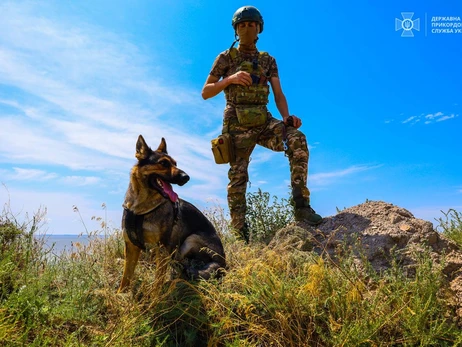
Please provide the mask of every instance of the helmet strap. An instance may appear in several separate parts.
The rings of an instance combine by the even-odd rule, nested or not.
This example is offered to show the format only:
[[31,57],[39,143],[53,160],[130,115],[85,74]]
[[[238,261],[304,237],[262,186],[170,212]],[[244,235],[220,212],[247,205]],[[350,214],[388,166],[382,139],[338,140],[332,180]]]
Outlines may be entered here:
[[231,50],[234,46],[236,43],[237,42],[239,41],[239,38],[236,32],[235,33],[235,39],[229,49]]

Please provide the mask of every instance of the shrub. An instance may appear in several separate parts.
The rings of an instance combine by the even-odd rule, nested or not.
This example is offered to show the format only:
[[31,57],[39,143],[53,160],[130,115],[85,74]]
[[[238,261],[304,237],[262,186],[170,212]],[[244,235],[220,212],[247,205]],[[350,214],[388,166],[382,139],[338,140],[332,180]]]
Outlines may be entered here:
[[252,241],[268,243],[274,236],[277,231],[287,225],[293,218],[293,208],[288,199],[281,198],[280,200],[277,196],[271,197],[270,193],[261,191],[259,188],[257,192],[247,194],[247,210],[246,221],[250,230],[250,238]]

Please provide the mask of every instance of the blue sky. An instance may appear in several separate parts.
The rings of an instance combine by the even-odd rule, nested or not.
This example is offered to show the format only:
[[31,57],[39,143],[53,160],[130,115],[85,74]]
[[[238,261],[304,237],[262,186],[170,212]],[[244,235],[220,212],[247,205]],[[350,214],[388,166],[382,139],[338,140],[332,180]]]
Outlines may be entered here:
[[[235,36],[230,22],[234,11],[247,3],[239,1],[159,1],[155,0],[115,1],[0,1],[0,183],[0,204],[8,204],[15,215],[33,214],[40,206],[47,209],[45,231],[50,234],[77,234],[86,230],[72,206],[77,206],[88,230],[99,227],[91,216],[107,218],[110,226],[119,227],[123,201],[131,167],[135,162],[135,143],[140,133],[154,149],[165,136],[169,152],[192,178],[186,186],[176,188],[177,194],[204,209],[219,205],[226,208],[227,165],[214,165],[209,141],[220,133],[224,98],[222,94],[205,102],[201,97],[201,89],[216,56],[230,46]],[[290,113],[301,117],[310,148],[309,183],[314,210],[326,217],[335,214],[336,210],[373,200],[382,200],[408,209],[417,217],[432,221],[450,208],[462,210],[462,146],[459,139],[462,127],[462,33],[435,33],[433,24],[461,24],[462,6],[453,1],[393,1],[385,2],[286,1],[282,3],[253,1],[264,17],[265,25],[258,43],[259,50],[267,51],[277,59],[283,90],[288,100]],[[280,153],[257,148],[250,164],[250,191],[261,189],[279,197],[288,198],[289,174],[287,159]],[[402,12],[413,12],[412,20],[420,20],[420,30],[412,30],[414,37],[401,37],[402,30],[395,31],[395,18],[403,19]],[[273,99],[268,107],[275,117],[279,117]],[[450,22],[439,17],[457,17]]]

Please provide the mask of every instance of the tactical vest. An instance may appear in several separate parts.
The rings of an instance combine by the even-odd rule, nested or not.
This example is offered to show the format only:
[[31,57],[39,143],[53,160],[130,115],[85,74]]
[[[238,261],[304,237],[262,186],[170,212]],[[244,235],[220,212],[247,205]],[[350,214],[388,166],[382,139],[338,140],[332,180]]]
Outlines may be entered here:
[[245,71],[251,74],[252,80],[252,85],[248,86],[244,86],[236,84],[229,85],[224,91],[226,100],[236,105],[267,105],[268,103],[269,88],[268,83],[269,76],[266,75],[263,62],[268,64],[270,55],[266,52],[260,52],[255,56],[253,61],[245,60],[236,48],[232,48],[228,51],[232,61],[229,73],[231,75],[239,71]]

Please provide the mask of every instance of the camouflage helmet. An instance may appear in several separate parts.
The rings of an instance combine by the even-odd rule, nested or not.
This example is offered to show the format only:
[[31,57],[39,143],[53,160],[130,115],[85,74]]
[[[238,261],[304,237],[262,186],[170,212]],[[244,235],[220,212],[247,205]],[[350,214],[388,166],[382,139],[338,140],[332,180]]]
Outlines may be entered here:
[[263,18],[260,12],[256,7],[252,6],[244,6],[240,8],[234,13],[232,20],[232,25],[235,30],[238,23],[247,21],[259,23],[260,27],[259,33],[263,32],[263,25],[264,23]]

